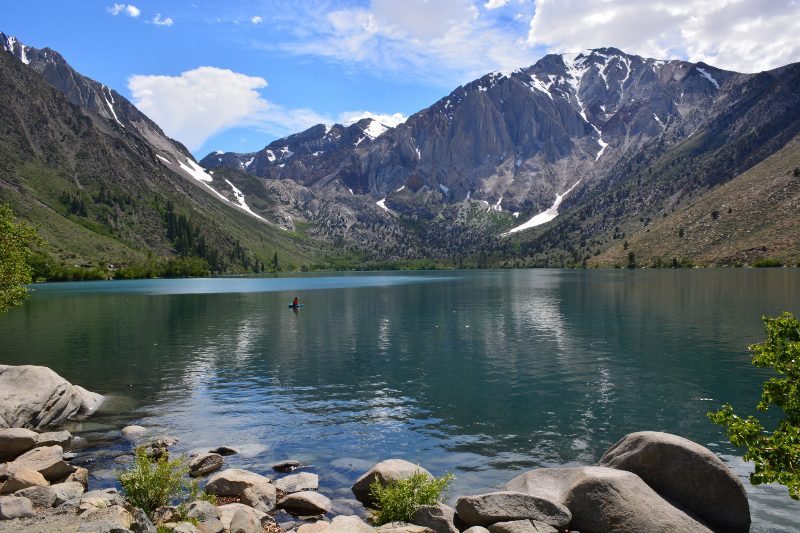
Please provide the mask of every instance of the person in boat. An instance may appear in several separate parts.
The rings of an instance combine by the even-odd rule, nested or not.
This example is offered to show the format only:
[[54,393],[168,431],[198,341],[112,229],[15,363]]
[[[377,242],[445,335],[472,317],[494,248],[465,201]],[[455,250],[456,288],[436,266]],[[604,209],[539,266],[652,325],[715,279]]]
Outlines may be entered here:
[[297,297],[295,297],[293,301],[293,307],[298,307],[300,304],[299,298]]

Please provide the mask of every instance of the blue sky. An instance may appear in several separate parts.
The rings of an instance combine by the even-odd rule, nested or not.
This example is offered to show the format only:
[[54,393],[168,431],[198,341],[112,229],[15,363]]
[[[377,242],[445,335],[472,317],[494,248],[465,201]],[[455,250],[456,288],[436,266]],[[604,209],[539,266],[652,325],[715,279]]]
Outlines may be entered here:
[[61,52],[76,70],[119,91],[200,157],[213,150],[253,152],[278,137],[304,129],[315,123],[339,121],[364,112],[408,115],[423,109],[462,84],[490,71],[530,65],[547,52],[576,51],[589,47],[612,46],[650,57],[702,60],[719,67],[749,72],[772,68],[800,59],[800,3],[796,0],[677,0],[660,6],[645,0],[477,0],[397,0],[224,2],[132,0],[128,2],[45,0],[32,6],[19,2],[4,2],[0,8],[0,31],[14,35],[28,46],[49,47]]

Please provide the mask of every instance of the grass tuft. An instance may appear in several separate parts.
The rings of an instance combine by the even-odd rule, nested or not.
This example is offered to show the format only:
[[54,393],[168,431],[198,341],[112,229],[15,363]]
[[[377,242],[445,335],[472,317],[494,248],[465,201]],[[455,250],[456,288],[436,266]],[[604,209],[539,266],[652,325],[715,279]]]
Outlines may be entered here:
[[375,503],[376,509],[373,514],[373,520],[379,526],[393,521],[410,522],[417,508],[424,505],[434,505],[440,502],[442,494],[449,486],[454,478],[453,473],[448,473],[440,478],[432,478],[420,471],[407,478],[393,481],[384,486],[376,478],[370,486],[370,493]]

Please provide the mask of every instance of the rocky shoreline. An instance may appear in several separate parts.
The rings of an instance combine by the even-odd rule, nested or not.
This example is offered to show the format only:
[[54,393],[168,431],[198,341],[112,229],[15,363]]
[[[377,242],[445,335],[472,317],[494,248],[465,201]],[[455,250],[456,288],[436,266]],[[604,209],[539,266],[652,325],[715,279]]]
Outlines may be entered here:
[[[0,429],[0,531],[148,532],[331,533],[376,531],[398,533],[533,533],[622,531],[626,532],[707,531],[748,532],[751,520],[747,497],[742,483],[715,454],[702,446],[679,436],[657,432],[638,432],[625,436],[602,456],[596,466],[534,469],[516,476],[496,492],[458,497],[454,508],[443,503],[418,507],[409,523],[370,524],[368,510],[373,504],[368,487],[376,480],[383,485],[419,473],[431,476],[423,467],[401,459],[384,459],[362,474],[351,487],[355,505],[342,510],[320,489],[318,475],[299,461],[290,459],[250,471],[236,468],[238,450],[223,445],[188,457],[189,476],[200,481],[207,496],[180,505],[157,508],[150,518],[140,509],[133,507],[115,488],[91,489],[88,468],[73,465],[81,441],[67,431],[42,431],[89,412],[82,401],[61,401],[73,391],[96,409],[103,397],[76,388],[45,367],[0,367],[0,428],[11,420],[27,426]],[[152,458],[168,457],[177,438],[157,435],[141,425],[120,428],[120,437]]]

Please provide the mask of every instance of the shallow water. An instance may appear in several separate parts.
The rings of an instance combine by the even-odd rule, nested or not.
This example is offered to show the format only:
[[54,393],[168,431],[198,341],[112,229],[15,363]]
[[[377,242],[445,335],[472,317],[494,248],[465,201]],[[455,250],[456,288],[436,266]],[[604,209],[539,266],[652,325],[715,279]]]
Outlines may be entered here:
[[[90,440],[85,453],[96,486],[112,484],[119,467],[112,458],[129,449],[117,436],[122,424],[139,423],[181,438],[178,451],[189,452],[227,444],[242,448],[242,455],[226,458],[229,465],[268,473],[271,462],[288,457],[301,459],[321,476],[322,491],[334,499],[351,500],[348,487],[363,470],[384,457],[403,457],[440,474],[450,470],[457,475],[451,496],[496,488],[520,472],[537,466],[592,464],[625,433],[647,429],[673,432],[704,444],[722,456],[746,482],[748,467],[704,413],[728,401],[741,411],[752,411],[767,371],[752,368],[746,346],[764,337],[760,315],[800,310],[800,271],[793,269],[762,270],[592,271],[538,270],[319,275],[297,277],[93,282],[37,285],[35,295],[24,305],[0,318],[0,363],[48,365],[74,383],[112,396],[104,413],[74,427]],[[800,529],[800,506],[780,487],[749,487],[755,531]],[[306,307],[295,312],[286,306],[298,294]]]

